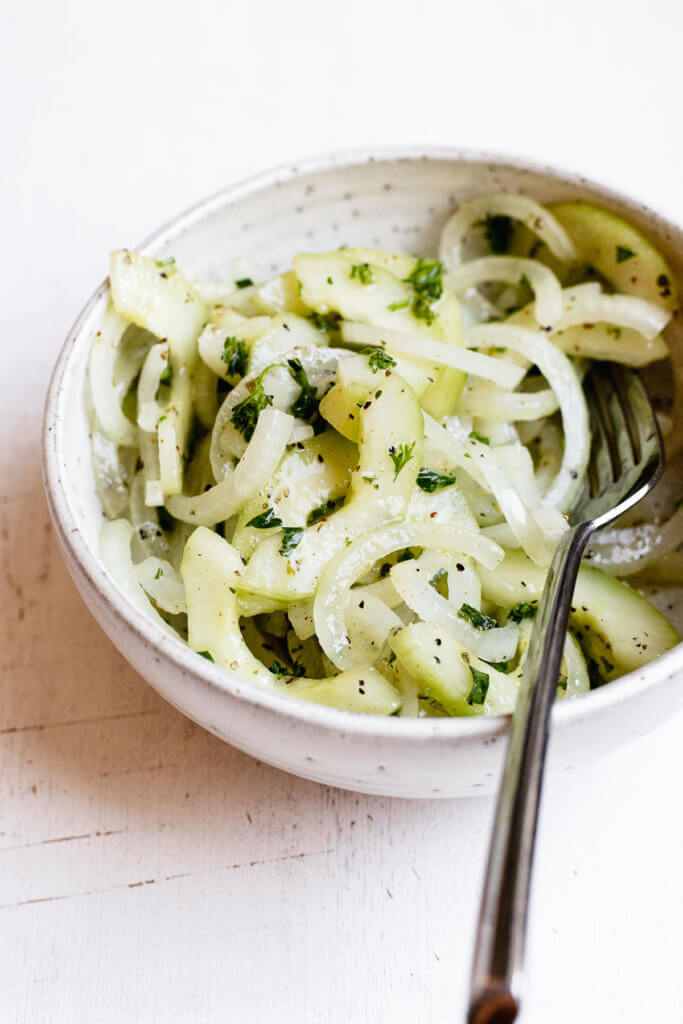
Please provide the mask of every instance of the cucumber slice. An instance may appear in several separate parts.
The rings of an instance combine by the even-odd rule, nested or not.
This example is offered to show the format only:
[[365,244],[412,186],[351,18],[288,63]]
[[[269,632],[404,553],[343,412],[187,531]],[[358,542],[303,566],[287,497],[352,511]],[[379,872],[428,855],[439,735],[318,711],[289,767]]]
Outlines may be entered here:
[[594,267],[620,292],[641,297],[674,312],[678,305],[678,290],[671,269],[663,256],[641,232],[615,213],[590,202],[578,201],[549,204],[548,208],[567,231],[574,242],[580,260]]
[[[344,379],[338,381],[323,398],[320,404],[320,413],[338,432],[348,439],[357,443],[360,429],[359,409],[365,402],[371,389],[380,387],[385,373],[384,369],[373,369],[366,354],[349,355],[344,361],[340,376]],[[406,356],[397,354],[392,356],[396,366],[391,368],[407,381],[418,397],[424,394],[430,387],[440,372],[424,361],[414,360]]]
[[208,317],[206,308],[192,286],[173,265],[159,265],[152,258],[127,250],[121,250],[111,253],[110,284],[113,304],[118,313],[160,338],[168,340],[174,365],[178,369],[183,365],[191,365],[196,355],[196,343],[202,328]]
[[263,688],[346,710],[389,715],[398,711],[402,705],[400,695],[381,674],[371,667],[362,667],[325,679],[301,678],[294,680],[272,674],[250,651],[239,628],[237,599],[234,592],[243,566],[239,555],[228,542],[207,528],[199,527],[190,537],[185,547],[181,568],[186,590],[188,617],[188,644],[195,651],[210,654],[214,662]]
[[254,498],[247,502],[240,512],[231,542],[243,558],[248,559],[261,541],[271,534],[277,533],[282,541],[282,532],[280,528],[265,531],[248,525],[252,519],[270,508],[286,527],[305,526],[309,513],[329,501],[335,502],[345,495],[358,455],[356,446],[337,436],[330,430],[300,443],[287,452],[270,481]]
[[301,300],[299,284],[293,270],[277,276],[261,285],[257,286],[253,299],[254,303],[261,312],[272,315],[279,313],[293,313],[306,318],[312,310]]
[[[262,541],[252,555],[240,585],[245,590],[280,600],[295,601],[313,596],[322,571],[333,555],[360,533],[404,516],[422,459],[423,435],[423,417],[414,393],[397,373],[385,373],[378,388],[359,411],[362,430],[359,449],[359,463],[352,476],[350,490],[345,505],[336,512],[307,528],[299,544],[288,558],[279,554],[280,539],[276,537]],[[394,458],[408,455],[398,473]]]
[[[398,660],[417,681],[420,695],[435,700],[453,716],[466,716],[510,713],[514,708],[518,690],[520,669],[508,676],[463,649],[447,631],[434,623],[418,622],[407,626],[390,639],[389,643]],[[483,703],[468,703],[474,680],[473,670],[488,677],[488,688]]]
[[[665,617],[647,600],[626,584],[594,567],[582,564],[576,585],[570,622],[573,631],[585,648],[587,644],[602,657],[606,676],[613,678],[642,667],[680,642],[677,632]],[[503,607],[510,608],[522,602],[537,602],[540,598],[546,574],[520,551],[509,551],[500,565],[492,572],[478,565],[484,597]],[[594,634],[602,639],[602,645],[596,644]]]

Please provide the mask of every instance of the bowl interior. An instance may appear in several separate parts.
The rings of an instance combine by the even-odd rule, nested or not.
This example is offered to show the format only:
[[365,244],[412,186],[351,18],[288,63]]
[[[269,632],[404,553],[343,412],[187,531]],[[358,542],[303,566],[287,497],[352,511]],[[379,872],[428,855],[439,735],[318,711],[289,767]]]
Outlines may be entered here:
[[[232,188],[204,202],[159,231],[140,248],[154,256],[173,256],[186,276],[207,279],[224,277],[235,260],[248,260],[258,275],[269,276],[290,266],[293,254],[301,250],[321,251],[346,245],[363,244],[425,254],[435,253],[439,234],[448,214],[459,200],[481,193],[506,190],[526,193],[542,201],[590,197],[628,215],[664,250],[679,281],[683,279],[683,235],[679,229],[644,208],[584,180],[562,176],[556,172],[506,161],[436,152],[428,156],[387,154],[377,157],[340,157],[282,169]],[[91,556],[97,560],[97,539],[103,516],[94,488],[84,403],[84,392],[89,348],[106,306],[107,297],[104,285],[83,313],[61,357],[55,376],[55,393],[48,415],[62,506],[61,523],[72,522]],[[679,323],[675,320],[667,332],[678,374],[683,349]],[[672,616],[672,594],[663,597]]]

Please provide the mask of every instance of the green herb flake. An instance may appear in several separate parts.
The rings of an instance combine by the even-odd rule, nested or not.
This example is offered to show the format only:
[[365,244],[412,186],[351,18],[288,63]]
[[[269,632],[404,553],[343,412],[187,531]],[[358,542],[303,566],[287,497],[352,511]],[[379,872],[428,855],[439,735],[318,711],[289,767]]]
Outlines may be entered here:
[[293,379],[301,388],[300,394],[292,404],[291,411],[294,416],[307,420],[311,419],[317,414],[319,405],[316,388],[309,383],[306,372],[298,358],[289,358],[288,363],[289,371]]
[[154,576],[154,580],[157,580],[161,578],[164,574],[164,572],[162,568],[157,568],[156,572]]
[[371,348],[363,350],[363,353],[369,355],[368,362],[373,374],[377,373],[379,369],[385,369],[397,365],[396,361],[391,355],[381,348]]
[[521,602],[508,611],[508,620],[519,624],[523,619],[531,619],[535,618],[537,611],[537,605],[526,602]]
[[159,384],[170,385],[173,377],[173,367],[168,363],[160,375],[159,380]]
[[196,652],[200,656],[213,663],[214,659],[210,651],[204,650],[205,651]]
[[443,290],[443,264],[436,260],[419,258],[410,275],[405,279],[406,283],[411,284],[417,294],[431,300],[437,300],[441,297]]
[[167,258],[155,261],[155,265],[159,268],[163,268],[168,267],[174,265],[176,261],[174,257],[167,257]]
[[424,320],[429,327],[435,322],[435,315],[430,304],[429,300],[419,295],[413,302],[412,307],[412,312],[415,318],[420,320]]
[[509,665],[509,661],[502,661],[497,663],[493,662],[489,662],[491,667],[503,673],[507,672]]
[[391,311],[395,311],[407,308],[410,304],[410,300],[407,299],[402,301],[397,301],[389,304],[387,308]]
[[412,444],[401,444],[397,449],[392,445],[389,449],[389,454],[394,466],[394,483],[402,470],[413,457],[413,452],[416,444]]
[[567,676],[561,676],[558,680],[557,689],[565,694],[567,692],[568,680]]
[[253,286],[254,282],[250,277],[246,277],[235,281],[235,284],[238,289],[243,289],[248,287]]
[[629,248],[624,246],[616,245],[616,262],[619,264],[624,262],[636,256],[636,252]]
[[286,558],[299,544],[302,538],[304,530],[300,527],[286,527],[283,532],[282,541],[279,548],[279,554]]
[[316,311],[310,314],[308,318],[316,328],[322,331],[331,331],[337,329],[342,318],[338,312],[334,311],[324,314]]
[[471,605],[467,603],[463,603],[457,613],[458,617],[471,623],[476,629],[487,630],[497,627],[498,624],[496,619],[481,612]]
[[600,659],[603,665],[605,672],[609,674],[615,669],[615,665],[608,660],[608,659],[603,656],[602,655]]
[[253,527],[259,529],[267,529],[273,527],[278,527],[282,526],[282,520],[275,515],[274,509],[270,507],[263,512],[251,519],[247,524],[248,527]]
[[437,490],[451,485],[456,482],[456,477],[451,475],[446,475],[423,466],[418,473],[417,478],[417,485],[424,491],[428,493],[432,493]]
[[441,568],[430,578],[429,583],[442,597],[447,598],[448,596],[447,580],[448,574],[446,568]]
[[483,705],[489,688],[489,675],[476,669],[470,665],[470,670],[473,680],[473,684],[469,695],[466,702],[471,705]]
[[305,673],[305,669],[303,665],[295,661],[294,662],[291,670],[286,666],[282,664],[279,660],[274,659],[269,668],[269,671],[275,675],[280,677],[297,678],[303,676]]
[[363,264],[352,265],[350,273],[350,278],[359,280],[362,285],[367,285],[372,284],[375,280],[373,271],[368,263],[361,263]]
[[622,332],[622,328],[615,325],[607,325],[605,329],[607,334],[612,335],[617,341],[621,336]]
[[253,435],[261,411],[272,404],[272,396],[266,394],[260,380],[258,380],[254,391],[234,407],[231,416],[231,422],[240,433],[249,441]]
[[513,228],[513,223],[511,218],[505,215],[489,215],[474,222],[472,226],[483,228],[485,237],[491,252],[497,254],[502,254],[508,252],[512,238]]
[[471,430],[468,436],[469,439],[474,440],[486,445],[490,445],[490,439],[484,436],[475,430]]
[[243,340],[235,336],[227,336],[224,341],[221,359],[226,365],[226,374],[242,376],[246,373],[249,355],[247,347]]
[[312,525],[324,519],[336,510],[337,504],[334,500],[330,499],[329,500],[311,511],[307,518],[307,525]]

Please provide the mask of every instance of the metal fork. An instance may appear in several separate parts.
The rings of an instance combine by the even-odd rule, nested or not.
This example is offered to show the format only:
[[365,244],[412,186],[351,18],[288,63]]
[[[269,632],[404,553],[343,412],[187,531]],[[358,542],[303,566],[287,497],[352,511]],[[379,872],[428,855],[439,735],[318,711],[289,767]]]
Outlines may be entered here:
[[584,383],[594,437],[587,481],[570,519],[571,527],[562,537],[549,570],[530,639],[527,659],[516,708],[512,718],[504,772],[498,799],[480,911],[472,972],[468,1024],[509,1024],[517,1018],[520,1006],[531,874],[550,721],[576,578],[586,545],[594,531],[610,523],[648,494],[662,475],[664,457],[658,425],[646,391],[636,373],[614,364],[594,363]]

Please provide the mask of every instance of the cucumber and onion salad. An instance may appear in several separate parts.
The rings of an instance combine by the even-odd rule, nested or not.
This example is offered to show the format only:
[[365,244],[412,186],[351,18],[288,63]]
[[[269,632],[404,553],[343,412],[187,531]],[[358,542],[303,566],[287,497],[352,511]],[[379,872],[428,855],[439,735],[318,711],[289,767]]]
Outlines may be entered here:
[[[581,382],[590,358],[609,359],[637,367],[668,356],[662,332],[678,304],[674,280],[661,254],[633,226],[587,201],[543,206],[521,195],[495,194],[461,203],[444,228],[438,259],[360,247],[294,257],[291,269],[264,283],[244,274],[228,282],[191,282],[170,258],[157,260],[124,249],[111,255],[111,301],[89,357],[89,411],[95,479],[107,521],[100,536],[103,562],[135,607],[206,658],[262,688],[351,711],[402,716],[482,715],[512,712],[546,569],[585,479],[592,436]],[[565,700],[641,666],[678,643],[675,629],[643,596],[616,577],[657,569],[683,542],[683,510],[675,510],[667,523],[617,529],[580,573],[556,696]],[[639,529],[632,558],[623,537]]]

